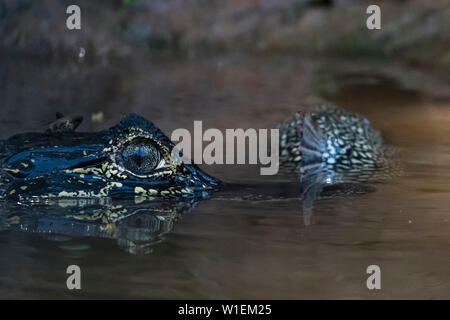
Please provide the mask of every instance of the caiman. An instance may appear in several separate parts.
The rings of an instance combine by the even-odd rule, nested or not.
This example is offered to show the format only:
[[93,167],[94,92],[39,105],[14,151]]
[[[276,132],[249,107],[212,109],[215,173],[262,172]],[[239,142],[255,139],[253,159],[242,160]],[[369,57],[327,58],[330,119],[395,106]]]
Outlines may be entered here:
[[[168,231],[179,214],[193,208],[199,200],[210,197],[220,190],[218,194],[227,195],[227,189],[239,192],[239,188],[222,182],[199,169],[196,165],[184,163],[172,153],[174,145],[166,135],[151,122],[135,114],[128,115],[116,125],[107,130],[91,133],[81,133],[74,131],[82,121],[81,117],[71,118],[58,114],[56,122],[52,123],[44,133],[27,133],[15,135],[6,140],[0,142],[0,195],[5,213],[0,215],[0,228],[25,230],[34,232],[114,238],[129,252],[147,252],[151,240]],[[369,121],[361,116],[344,110],[330,104],[324,104],[309,112],[298,113],[280,125],[280,159],[283,166],[297,172],[300,181],[291,194],[297,195],[300,189],[304,212],[309,215],[314,200],[321,196],[330,196],[366,193],[374,190],[370,183],[382,180],[392,175],[394,167],[388,158],[390,148],[385,146],[379,133],[371,128]],[[64,207],[64,214],[54,208]]]

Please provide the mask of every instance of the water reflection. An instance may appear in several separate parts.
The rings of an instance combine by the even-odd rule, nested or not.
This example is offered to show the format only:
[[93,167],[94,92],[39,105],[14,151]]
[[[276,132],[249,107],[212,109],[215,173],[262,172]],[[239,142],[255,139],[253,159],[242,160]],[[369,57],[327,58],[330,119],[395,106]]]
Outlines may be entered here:
[[180,201],[176,202],[150,201],[140,203],[130,202],[93,201],[80,199],[76,200],[60,199],[52,203],[27,205],[8,203],[1,203],[0,220],[0,230],[13,230],[40,234],[49,239],[61,239],[62,236],[90,238],[100,238],[115,239],[120,248],[132,254],[148,254],[152,252],[152,246],[161,241],[161,236],[172,231],[174,224],[180,215],[189,211],[196,206],[197,202],[193,200]]

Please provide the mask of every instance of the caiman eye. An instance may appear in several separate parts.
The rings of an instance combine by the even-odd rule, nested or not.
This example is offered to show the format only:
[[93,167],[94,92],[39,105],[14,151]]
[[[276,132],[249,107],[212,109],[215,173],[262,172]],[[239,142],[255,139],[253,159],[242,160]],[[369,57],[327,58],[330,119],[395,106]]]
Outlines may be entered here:
[[143,175],[147,174],[160,167],[162,161],[160,153],[153,143],[147,139],[135,139],[126,145],[125,145],[122,151],[122,162],[125,168],[130,171],[138,175]]

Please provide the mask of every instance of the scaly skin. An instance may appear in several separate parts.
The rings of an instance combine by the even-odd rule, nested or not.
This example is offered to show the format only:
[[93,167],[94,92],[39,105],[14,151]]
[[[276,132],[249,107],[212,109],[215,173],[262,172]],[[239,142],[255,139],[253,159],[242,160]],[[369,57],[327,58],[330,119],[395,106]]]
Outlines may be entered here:
[[[221,188],[223,184],[218,180],[209,176],[193,165],[184,164],[171,154],[174,145],[163,133],[150,122],[138,115],[129,115],[113,128],[95,133],[74,133],[81,119],[60,117],[45,133],[30,133],[20,134],[0,142],[0,199],[6,200],[0,203],[0,228],[48,234],[116,239],[120,247],[131,253],[150,253],[153,243],[159,241],[161,235],[171,231],[174,223],[181,213],[191,210],[201,199],[210,197],[212,192]],[[395,166],[388,160],[388,148],[384,145],[378,132],[372,129],[365,118],[330,105],[321,105],[311,113],[298,113],[284,122],[280,127],[280,152],[283,165],[298,169],[299,173],[305,223],[310,217],[313,202],[319,197],[345,196],[373,192],[374,188],[364,184],[385,179],[393,174]],[[276,190],[281,190],[280,185],[265,191],[269,194],[245,194],[244,187],[236,185],[221,195],[228,201],[233,199],[274,200],[286,197],[298,197],[296,185],[291,186],[292,195],[270,195]],[[144,162],[143,154],[157,160],[157,165],[144,172],[139,172]],[[135,201],[122,201],[130,198]]]
[[284,122],[280,127],[280,153],[282,157],[282,162],[301,171],[301,177],[303,181],[313,174],[321,174],[325,180],[323,182],[329,184],[349,182],[357,182],[366,183],[382,181],[397,174],[399,169],[397,165],[390,159],[394,149],[384,144],[379,132],[373,129],[367,119],[355,113],[349,112],[331,104],[323,104],[318,106],[309,113],[298,113]]
[[[174,223],[181,214],[190,210],[203,198],[209,197],[210,193],[222,187],[220,181],[207,175],[194,165],[184,164],[171,154],[174,145],[163,133],[150,122],[138,115],[129,115],[114,127],[104,131],[93,133],[78,133],[74,132],[80,120],[76,118],[71,119],[59,116],[57,121],[50,126],[46,133],[30,133],[20,134],[0,142],[0,198],[4,200],[0,205],[0,229],[20,230],[48,235],[106,238],[116,239],[119,246],[130,253],[146,254],[152,250],[152,244],[159,241],[161,235],[171,231]],[[141,173],[140,167],[145,161],[141,156],[146,153],[153,159],[157,159],[156,165]],[[131,157],[123,157],[131,152]]]
[[[220,181],[207,175],[194,165],[185,164],[171,154],[174,145],[161,131],[150,122],[138,115],[129,115],[118,124],[110,129],[95,133],[78,133],[70,131],[39,133],[28,133],[16,135],[1,143],[0,164],[0,198],[6,200],[17,200],[23,202],[55,198],[135,198],[138,202],[147,199],[201,198],[220,187]],[[146,161],[159,161],[148,168],[141,165]],[[124,154],[130,150],[132,154],[124,158]],[[140,157],[143,153],[147,158]]]

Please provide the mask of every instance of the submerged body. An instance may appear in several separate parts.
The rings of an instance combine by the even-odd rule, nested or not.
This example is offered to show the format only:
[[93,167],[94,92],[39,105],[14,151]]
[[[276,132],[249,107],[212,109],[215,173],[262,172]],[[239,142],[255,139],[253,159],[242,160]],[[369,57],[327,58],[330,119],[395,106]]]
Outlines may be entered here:
[[318,106],[310,113],[298,113],[283,123],[280,127],[280,143],[282,160],[289,166],[298,170],[302,189],[303,207],[306,212],[311,211],[313,203],[325,188],[338,185],[345,186],[356,186],[373,183],[380,182],[399,174],[400,168],[392,159],[393,148],[384,144],[381,134],[370,126],[369,120],[360,115],[342,109],[332,104],[323,104]]

